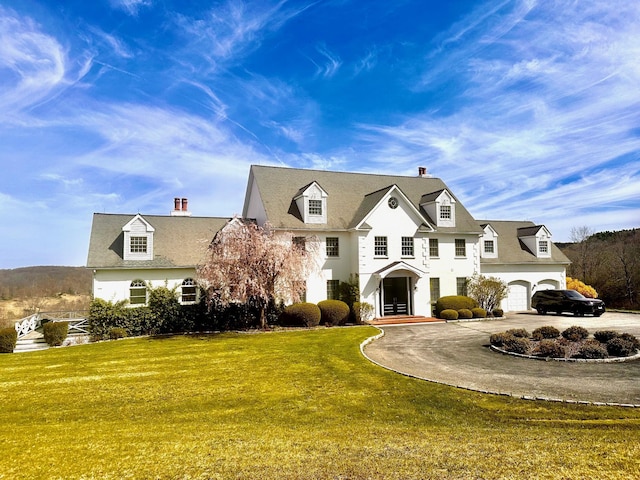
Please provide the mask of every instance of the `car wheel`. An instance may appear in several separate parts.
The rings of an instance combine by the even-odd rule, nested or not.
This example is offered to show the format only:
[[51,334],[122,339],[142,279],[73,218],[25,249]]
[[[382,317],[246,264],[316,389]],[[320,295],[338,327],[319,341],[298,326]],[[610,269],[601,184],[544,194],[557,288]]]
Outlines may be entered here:
[[543,308],[539,307],[536,309],[539,315],[546,315],[546,310]]
[[573,313],[574,315],[575,316],[580,316],[580,317],[584,316],[584,313],[583,312],[576,309],[576,311],[575,309]]
[[594,315],[596,317],[600,317],[602,314],[602,312],[595,312]]

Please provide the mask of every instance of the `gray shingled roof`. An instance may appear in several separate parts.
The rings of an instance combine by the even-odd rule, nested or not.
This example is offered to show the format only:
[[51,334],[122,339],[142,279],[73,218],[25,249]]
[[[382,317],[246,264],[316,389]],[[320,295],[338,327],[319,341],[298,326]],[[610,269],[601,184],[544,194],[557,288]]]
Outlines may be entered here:
[[123,260],[124,236],[122,229],[136,214],[103,214],[95,213],[93,217],[87,264],[88,268],[152,268],[193,267],[201,263],[207,248],[214,236],[230,219],[215,217],[193,217],[142,215],[145,220],[155,228],[153,243],[154,260],[146,261],[127,261]]
[[498,253],[498,258],[481,258],[481,263],[486,264],[524,264],[528,263],[547,264],[570,264],[571,262],[553,242],[551,242],[551,258],[539,258],[527,248],[518,236],[518,232],[525,232],[535,234],[541,227],[529,221],[507,221],[479,220],[478,222],[484,226],[488,223],[495,230],[498,235],[497,245]]
[[[422,196],[446,189],[453,195],[441,179],[429,177],[413,177],[325,171],[262,166],[252,165],[249,177],[243,215],[247,217],[248,199],[252,183],[255,178],[266,213],[267,219],[275,228],[321,230],[347,230],[362,220],[389,187],[396,185],[422,214],[435,229],[435,222],[419,207]],[[315,180],[327,193],[327,224],[305,224],[301,219],[293,199],[302,187],[309,185]],[[462,233],[481,233],[482,229],[456,197],[456,228],[436,228],[439,232]]]

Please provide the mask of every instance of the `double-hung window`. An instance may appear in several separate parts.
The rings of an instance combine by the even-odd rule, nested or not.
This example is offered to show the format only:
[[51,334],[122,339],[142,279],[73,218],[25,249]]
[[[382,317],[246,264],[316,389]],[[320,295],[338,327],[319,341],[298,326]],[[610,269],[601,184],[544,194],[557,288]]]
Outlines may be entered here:
[[464,296],[468,295],[467,290],[467,286],[468,282],[466,277],[457,277],[456,280],[456,285],[457,295]]
[[540,241],[539,244],[539,253],[543,254],[547,254],[548,252],[548,242],[546,241]]
[[388,257],[387,242],[387,236],[376,236],[374,239],[374,257]]
[[432,239],[429,239],[429,253],[430,257],[439,257],[439,248],[438,239]]
[[455,239],[455,256],[458,257],[466,257],[466,244],[465,239]]
[[137,279],[131,282],[130,287],[130,294],[129,301],[131,305],[143,305],[147,303],[147,285],[143,280]]
[[311,199],[307,202],[309,202],[309,215],[314,215],[321,216],[322,214],[322,200],[311,200]]
[[188,303],[192,303],[196,302],[197,298],[197,288],[195,280],[191,278],[187,278],[182,282],[181,289],[181,301],[183,304]]
[[147,236],[130,236],[130,253],[147,253]]
[[339,298],[339,280],[327,280],[327,299],[330,300],[338,300]]
[[441,205],[440,208],[440,219],[445,220],[450,220],[451,218],[451,206],[449,205]]
[[414,239],[413,237],[409,237],[403,236],[401,240],[401,255],[404,257],[413,257],[414,255]]
[[484,253],[493,254],[494,252],[494,241],[492,240],[485,240],[484,243]]
[[339,255],[339,238],[337,237],[327,237],[326,240],[326,256],[329,257],[338,257]]

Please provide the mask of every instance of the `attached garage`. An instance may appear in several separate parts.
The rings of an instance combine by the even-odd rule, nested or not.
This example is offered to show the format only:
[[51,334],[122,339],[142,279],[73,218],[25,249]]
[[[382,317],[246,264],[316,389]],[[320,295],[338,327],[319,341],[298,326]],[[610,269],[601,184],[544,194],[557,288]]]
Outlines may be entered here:
[[529,289],[530,291],[528,282],[522,281],[515,281],[508,284],[508,295],[506,301],[507,311],[525,311],[529,309],[529,296],[530,298]]
[[546,280],[539,282],[535,290],[537,291],[541,290],[554,289],[558,289],[558,285],[556,281],[550,280]]

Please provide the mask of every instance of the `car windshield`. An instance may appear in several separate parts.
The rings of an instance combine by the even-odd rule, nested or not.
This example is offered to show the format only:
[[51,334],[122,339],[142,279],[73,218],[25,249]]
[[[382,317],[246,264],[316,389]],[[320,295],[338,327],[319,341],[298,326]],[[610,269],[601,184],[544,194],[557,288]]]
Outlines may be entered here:
[[567,298],[576,299],[581,299],[585,298],[583,295],[576,291],[572,290],[567,290],[566,293]]

